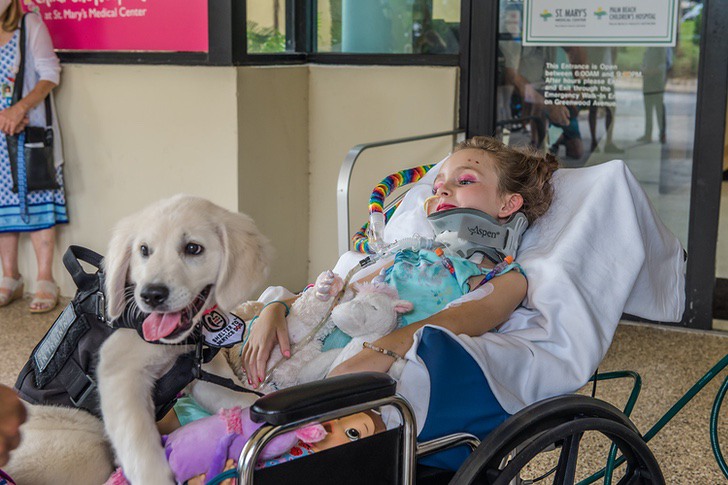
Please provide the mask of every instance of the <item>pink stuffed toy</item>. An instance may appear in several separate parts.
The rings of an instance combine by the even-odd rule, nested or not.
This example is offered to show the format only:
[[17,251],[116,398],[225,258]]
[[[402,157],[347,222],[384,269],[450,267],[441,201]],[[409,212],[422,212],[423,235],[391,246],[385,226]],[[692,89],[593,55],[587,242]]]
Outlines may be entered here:
[[[177,429],[162,439],[169,465],[178,483],[182,483],[196,476],[204,474],[210,479],[223,471],[227,460],[232,459],[237,461],[245,444],[252,434],[264,424],[251,421],[248,408],[235,407],[221,410],[215,415],[197,420]],[[284,454],[301,441],[305,443],[313,443],[323,440],[327,433],[321,424],[313,424],[298,430],[279,435],[267,444],[259,455],[261,462]],[[115,485],[127,483],[119,469],[106,483]]]

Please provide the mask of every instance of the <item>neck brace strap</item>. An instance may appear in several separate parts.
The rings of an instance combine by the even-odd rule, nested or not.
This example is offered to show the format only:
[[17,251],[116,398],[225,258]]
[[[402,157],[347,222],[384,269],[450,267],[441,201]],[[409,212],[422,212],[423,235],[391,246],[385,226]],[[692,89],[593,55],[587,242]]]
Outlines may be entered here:
[[455,252],[462,257],[467,258],[480,251],[495,262],[500,262],[507,256],[515,257],[522,236],[528,226],[528,221],[525,215],[519,212],[512,215],[505,223],[501,223],[486,213],[472,208],[458,208],[433,213],[428,218],[435,231],[437,240],[448,244],[449,249]]

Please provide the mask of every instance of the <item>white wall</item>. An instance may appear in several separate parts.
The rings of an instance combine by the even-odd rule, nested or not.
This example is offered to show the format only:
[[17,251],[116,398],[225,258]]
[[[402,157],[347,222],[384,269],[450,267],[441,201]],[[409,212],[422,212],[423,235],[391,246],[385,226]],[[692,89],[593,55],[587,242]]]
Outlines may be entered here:
[[[457,69],[452,67],[334,66],[311,66],[309,132],[311,182],[310,187],[310,256],[309,279],[313,280],[322,270],[332,267],[338,258],[336,235],[336,185],[340,166],[349,149],[357,144],[450,130],[457,126]],[[355,169],[350,204],[352,216],[352,233],[366,221],[369,197],[374,186],[388,174],[401,169],[438,161],[447,154],[451,146],[450,138],[440,138],[436,140],[411,143],[395,148],[376,148],[363,154]]]
[[[181,192],[204,196],[227,208],[250,213],[278,251],[269,281],[296,290],[336,261],[336,182],[341,163],[349,148],[358,143],[448,130],[456,126],[457,69],[452,67],[308,66],[243,67],[118,66],[66,64],[56,98],[64,141],[66,186],[71,224],[60,227],[54,270],[64,295],[71,296],[76,289],[59,260],[68,244],[80,244],[104,253],[114,222],[157,199]],[[450,147],[449,138],[409,144],[401,148],[372,150],[362,157],[362,166],[355,171],[352,210],[357,228],[365,219],[370,189],[386,174],[404,168],[441,159]],[[35,275],[35,260],[28,237],[21,238],[21,271],[31,282]]]
[[[234,68],[74,65],[65,64],[63,69],[61,86],[57,90],[56,100],[64,143],[66,191],[70,224],[59,228],[54,271],[64,295],[72,295],[76,288],[59,260],[68,244],[80,244],[104,253],[111,227],[115,221],[157,199],[181,192],[204,196],[229,209],[238,209],[237,178],[237,111],[235,102],[236,74]],[[35,259],[28,237],[21,239],[21,271],[29,282],[34,280],[36,269]]]
[[271,268],[269,282],[299,291],[307,282],[309,213],[308,196],[308,66],[289,66],[284,67],[247,67],[238,69],[239,151],[239,210],[252,216],[263,233],[270,238],[276,251],[276,256]]

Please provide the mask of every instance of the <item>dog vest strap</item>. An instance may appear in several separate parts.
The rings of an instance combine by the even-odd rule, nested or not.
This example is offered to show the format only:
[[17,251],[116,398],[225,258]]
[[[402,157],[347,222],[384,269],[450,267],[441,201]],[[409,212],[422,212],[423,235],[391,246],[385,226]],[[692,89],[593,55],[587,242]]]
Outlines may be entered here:
[[200,374],[197,379],[215,384],[233,390],[233,391],[249,393],[262,397],[264,394],[257,391],[252,390],[244,388],[236,384],[232,379],[226,378],[221,377],[217,375],[211,374],[203,370],[200,370]]
[[88,289],[92,287],[96,284],[97,278],[96,274],[90,274],[85,271],[79,262],[79,260],[86,262],[98,269],[101,268],[103,257],[97,253],[89,249],[74,245],[70,245],[64,254],[63,259],[63,263],[70,274],[76,285],[79,289]]
[[68,364],[59,374],[59,379],[63,384],[73,404],[77,407],[85,409],[97,416],[101,415],[96,383],[94,379],[85,372],[73,359],[69,359]]

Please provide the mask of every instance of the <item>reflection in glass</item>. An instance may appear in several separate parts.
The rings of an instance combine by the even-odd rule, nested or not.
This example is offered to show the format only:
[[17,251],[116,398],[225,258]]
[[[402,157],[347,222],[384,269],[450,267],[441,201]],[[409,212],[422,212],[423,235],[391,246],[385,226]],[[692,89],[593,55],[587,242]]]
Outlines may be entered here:
[[317,52],[373,53],[394,54],[458,54],[459,47],[460,0],[320,0],[317,4]]
[[246,0],[247,30],[247,52],[252,54],[261,53],[280,53],[286,51],[286,23],[285,0]]
[[500,136],[511,144],[527,144],[556,153],[565,167],[579,167],[597,164],[617,158],[625,160],[645,189],[666,224],[687,247],[690,190],[696,105],[700,15],[688,8],[679,13],[677,47],[631,46],[570,46],[564,45],[522,46],[522,0],[500,0],[498,56],[497,128]]

